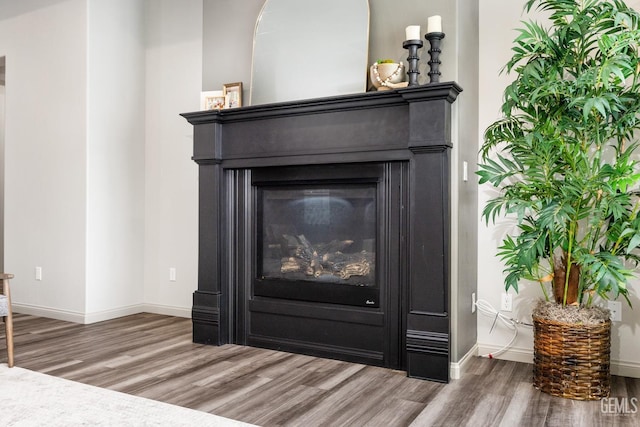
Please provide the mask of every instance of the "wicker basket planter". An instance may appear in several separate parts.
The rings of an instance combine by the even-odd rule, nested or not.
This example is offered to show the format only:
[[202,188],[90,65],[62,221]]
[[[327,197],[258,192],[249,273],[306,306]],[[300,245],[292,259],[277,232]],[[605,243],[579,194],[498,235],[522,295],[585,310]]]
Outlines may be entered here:
[[598,400],[610,395],[610,347],[611,323],[608,319],[602,323],[592,325],[565,323],[539,317],[534,314],[533,318],[534,326],[534,386],[543,392],[556,396],[579,400]]

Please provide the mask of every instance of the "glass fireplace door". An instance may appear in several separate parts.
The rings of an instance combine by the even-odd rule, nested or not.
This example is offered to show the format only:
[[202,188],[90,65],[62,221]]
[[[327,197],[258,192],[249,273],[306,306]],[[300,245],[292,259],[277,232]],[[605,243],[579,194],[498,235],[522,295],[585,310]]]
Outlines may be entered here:
[[257,276],[254,288],[255,295],[289,299],[375,307],[379,305],[376,272],[377,188],[375,183],[341,184],[288,185],[260,186],[258,191],[257,242]]

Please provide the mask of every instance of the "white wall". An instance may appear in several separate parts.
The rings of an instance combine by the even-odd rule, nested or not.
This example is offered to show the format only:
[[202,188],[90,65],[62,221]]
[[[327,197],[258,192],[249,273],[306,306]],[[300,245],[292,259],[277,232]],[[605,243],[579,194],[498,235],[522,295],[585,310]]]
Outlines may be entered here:
[[[508,76],[500,74],[500,70],[510,57],[511,41],[516,37],[513,29],[517,27],[521,17],[523,1],[507,2],[499,0],[480,0],[480,34],[479,38],[480,52],[479,60],[480,70],[479,79],[481,83],[479,89],[480,108],[479,113],[479,128],[482,133],[487,126],[499,117],[503,89],[511,81]],[[478,298],[486,300],[495,307],[499,307],[500,296],[504,289],[502,271],[504,267],[496,256],[497,248],[500,243],[504,230],[500,225],[487,225],[481,221],[478,232]],[[500,328],[494,328],[493,333],[489,332],[494,320],[478,313],[478,343],[482,354],[499,348],[511,339],[511,332]],[[525,328],[513,347],[524,354],[524,360],[532,360],[532,333]],[[530,312],[529,304],[525,307],[520,304],[522,298],[514,297],[515,314],[521,319],[526,319]],[[483,207],[492,194],[488,186],[480,187],[478,221]],[[537,289],[532,290],[524,286],[521,289],[524,295],[536,294]],[[477,137],[482,141],[482,134]]]
[[[84,0],[69,0],[0,22],[0,56],[6,56],[5,201],[5,270],[15,274],[13,296],[15,305],[45,312],[51,308],[78,320],[85,309],[86,137],[86,9]],[[42,266],[43,281],[34,281],[34,266]]]
[[[5,270],[14,273],[14,309],[19,312],[87,323],[140,311],[149,311],[190,316],[192,293],[197,287],[197,165],[191,161],[193,127],[177,114],[198,109],[202,77],[202,0],[113,0],[41,0],[34,11],[0,4],[0,57],[6,55],[7,68],[6,111],[6,167]],[[177,268],[177,282],[168,282],[168,267]],[[34,267],[42,267],[43,281],[34,280]]]
[[90,322],[138,311],[143,302],[144,222],[145,78],[145,21],[143,0],[88,0],[88,55],[86,168],[87,172],[86,275],[86,321]]
[[[452,296],[451,301],[453,341],[452,352],[452,360],[458,362],[474,347],[477,340],[476,315],[472,313],[472,294],[477,292],[477,220],[473,213],[477,211],[478,188],[474,176],[476,154],[478,150],[478,75],[479,71],[478,52],[479,11],[477,2],[470,3],[463,0],[459,0],[457,4],[456,23],[458,35],[455,42],[456,75],[447,79],[457,81],[463,89],[454,105],[454,129],[452,169],[452,193],[456,199],[451,215],[458,221],[452,221],[455,225],[452,231],[452,248],[458,256],[453,258],[452,277]],[[466,181],[463,175],[463,163],[467,162],[467,174]]]
[[[146,103],[146,155],[145,266],[144,297],[148,310],[163,313],[190,316],[193,292],[197,289],[198,221],[198,165],[190,159],[193,153],[193,127],[179,113],[199,110],[199,96],[202,86],[202,33],[203,7],[202,0],[147,0]],[[176,268],[176,282],[169,282],[169,268]]]
[[[513,30],[520,27],[520,21],[529,17],[522,15],[524,0],[509,2],[502,0],[480,0],[480,107],[479,119],[481,132],[500,116],[503,90],[513,80],[508,76],[499,74],[501,68],[511,56],[512,41],[518,34]],[[629,376],[640,377],[640,333],[638,329],[640,325],[640,301],[638,297],[640,282],[636,280],[631,284],[632,301],[637,311],[633,311],[623,303],[623,322],[612,324],[612,372]],[[508,221],[503,220],[495,225],[486,225],[483,221],[479,226],[478,251],[478,296],[488,301],[496,308],[500,308],[500,296],[504,289],[502,271],[504,267],[496,256],[497,248],[510,225]],[[498,326],[490,333],[494,318],[478,315],[478,343],[480,353],[487,353],[499,349],[511,339],[512,332]],[[514,296],[514,317],[530,322],[531,309],[537,297],[542,297],[539,284],[521,284],[519,295]],[[511,350],[502,356],[507,359],[532,362],[532,348],[533,344],[532,331],[528,328],[520,328],[520,333]],[[480,187],[478,218],[484,205],[493,195],[489,186]],[[628,0],[627,4],[638,9],[640,0]],[[481,133],[477,138],[482,139]]]
[[[252,64],[253,38],[257,18],[266,0],[239,1],[235,0],[203,0],[203,18],[208,24],[214,21],[215,25],[205,25],[203,29],[202,62],[203,60],[202,90],[221,90],[224,83],[243,81],[244,96],[243,101],[246,105],[249,101]],[[213,47],[212,43],[215,40],[219,41]]]

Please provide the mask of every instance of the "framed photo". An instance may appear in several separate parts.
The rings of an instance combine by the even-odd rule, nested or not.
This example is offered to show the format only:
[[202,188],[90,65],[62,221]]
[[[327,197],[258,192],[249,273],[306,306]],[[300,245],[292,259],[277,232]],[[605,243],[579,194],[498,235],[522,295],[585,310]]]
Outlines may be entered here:
[[223,91],[225,99],[225,104],[224,108],[237,108],[242,106],[242,82],[238,82],[234,83],[223,84]]
[[216,91],[209,91],[201,92],[201,110],[217,110],[221,109],[225,107],[225,98],[224,91],[218,90]]

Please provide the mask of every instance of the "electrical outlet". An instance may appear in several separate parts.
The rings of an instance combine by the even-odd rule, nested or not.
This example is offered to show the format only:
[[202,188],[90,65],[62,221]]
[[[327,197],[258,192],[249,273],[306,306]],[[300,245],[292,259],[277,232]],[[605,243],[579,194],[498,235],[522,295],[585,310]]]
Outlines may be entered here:
[[474,313],[476,312],[476,294],[474,293],[471,294],[472,302],[471,312]]
[[503,293],[501,296],[501,311],[511,312],[512,310],[512,295],[508,293]]
[[36,268],[35,266],[35,280],[40,281],[42,281],[42,267],[37,266]]
[[172,267],[169,270],[169,280],[173,282],[177,281],[176,280],[176,268]]
[[621,304],[621,302],[617,301],[608,301],[608,309],[609,309],[611,313],[611,317],[610,317],[612,321],[618,321],[618,322],[622,321]]

